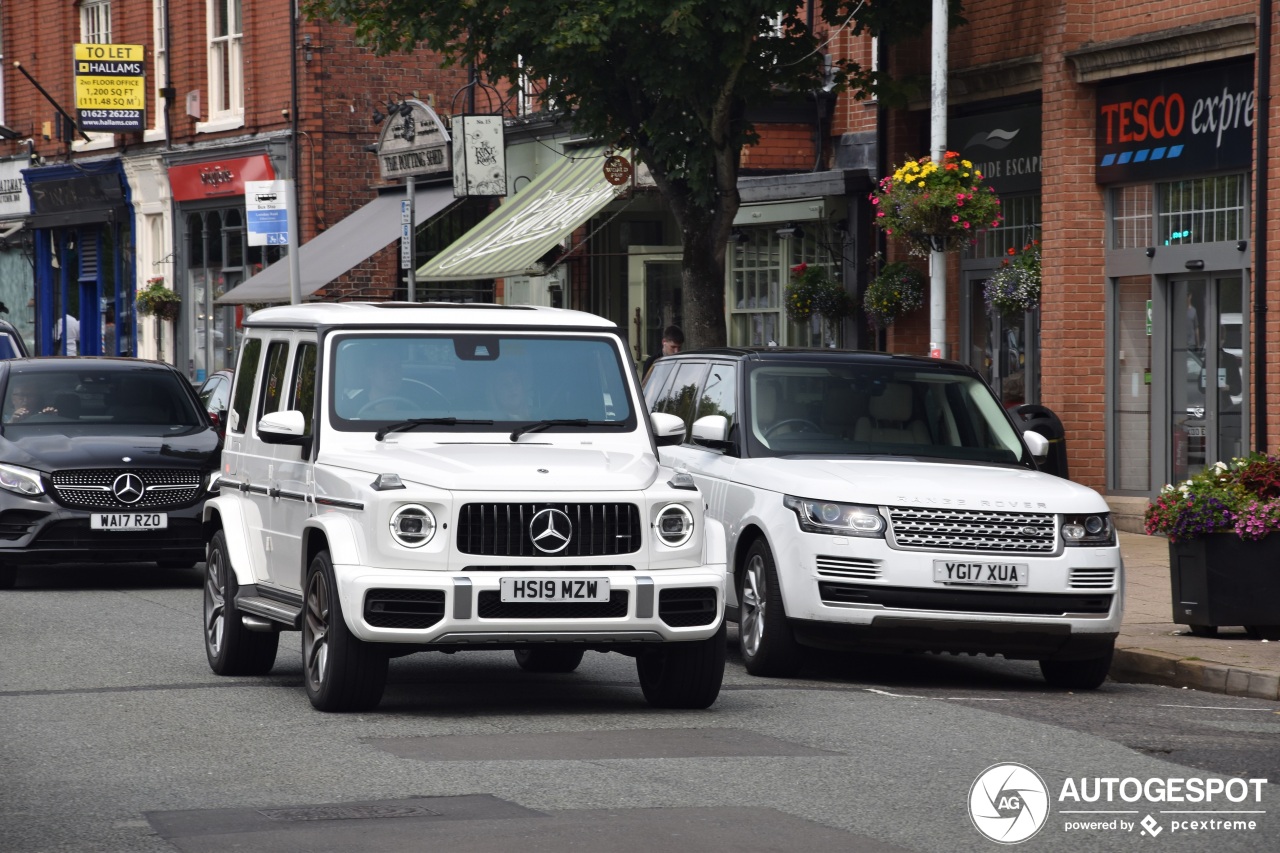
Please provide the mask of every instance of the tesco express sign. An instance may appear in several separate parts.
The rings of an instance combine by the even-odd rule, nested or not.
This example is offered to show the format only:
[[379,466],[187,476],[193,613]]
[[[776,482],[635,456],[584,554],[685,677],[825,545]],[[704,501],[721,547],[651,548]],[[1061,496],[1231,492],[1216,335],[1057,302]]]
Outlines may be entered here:
[[1236,63],[1102,86],[1098,91],[1097,124],[1097,177],[1099,183],[1164,178],[1225,169],[1248,169],[1250,165],[1255,104],[1252,65]]

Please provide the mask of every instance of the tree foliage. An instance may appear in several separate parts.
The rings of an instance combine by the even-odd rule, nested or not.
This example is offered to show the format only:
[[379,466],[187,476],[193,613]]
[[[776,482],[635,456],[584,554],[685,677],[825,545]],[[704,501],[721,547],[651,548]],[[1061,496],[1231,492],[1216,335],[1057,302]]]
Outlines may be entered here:
[[[536,80],[544,101],[571,115],[575,128],[607,143],[635,149],[637,158],[649,167],[680,228],[684,250],[685,333],[695,345],[724,344],[723,301],[724,246],[739,205],[737,182],[742,148],[757,139],[747,108],[773,101],[780,92],[806,94],[822,87],[850,87],[857,97],[900,95],[900,84],[837,55],[824,62],[837,40],[827,41],[831,31],[842,26],[856,34],[872,32],[888,41],[920,34],[929,27],[932,0],[883,0],[855,3],[833,0],[816,1],[812,14],[795,0],[466,0],[302,0],[308,16],[353,24],[358,39],[382,55],[426,47],[441,54],[447,63],[476,68],[491,81]],[[952,18],[958,20],[960,0],[951,0]]]

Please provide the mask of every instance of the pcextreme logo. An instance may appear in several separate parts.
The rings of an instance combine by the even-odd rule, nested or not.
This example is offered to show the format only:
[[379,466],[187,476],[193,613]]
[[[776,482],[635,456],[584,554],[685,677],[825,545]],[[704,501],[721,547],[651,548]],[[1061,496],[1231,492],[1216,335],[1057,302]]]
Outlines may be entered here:
[[[1153,839],[1167,830],[1172,834],[1216,834],[1259,831],[1266,811],[1262,806],[1268,779],[1190,777],[1142,778],[1116,777],[1067,777],[1056,799],[1064,833],[1132,833]],[[1016,844],[1034,837],[1048,822],[1051,800],[1046,784],[1037,772],[1020,763],[1006,762],[990,766],[977,777],[969,790],[968,809],[975,828],[988,839],[1001,844]]]

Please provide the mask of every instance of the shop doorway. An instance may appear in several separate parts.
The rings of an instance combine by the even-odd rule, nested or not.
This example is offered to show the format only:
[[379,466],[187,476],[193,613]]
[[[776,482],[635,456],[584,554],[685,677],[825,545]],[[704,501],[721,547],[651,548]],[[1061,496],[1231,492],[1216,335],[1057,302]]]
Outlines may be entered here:
[[1038,402],[1038,367],[1039,311],[1033,310],[1016,319],[1005,318],[987,308],[984,298],[984,290],[990,275],[975,273],[966,278],[967,321],[965,327],[963,361],[978,370],[1006,407],[1011,408],[1030,402]]
[[644,247],[632,246],[628,264],[628,312],[632,320],[629,332],[632,354],[638,366],[652,354],[661,354],[662,331],[670,325],[684,327],[682,287],[682,254],[671,247]]
[[1171,279],[1169,283],[1171,301],[1170,376],[1172,472],[1174,482],[1187,478],[1218,461],[1225,461],[1244,455],[1247,390],[1244,346],[1243,281],[1239,275]]

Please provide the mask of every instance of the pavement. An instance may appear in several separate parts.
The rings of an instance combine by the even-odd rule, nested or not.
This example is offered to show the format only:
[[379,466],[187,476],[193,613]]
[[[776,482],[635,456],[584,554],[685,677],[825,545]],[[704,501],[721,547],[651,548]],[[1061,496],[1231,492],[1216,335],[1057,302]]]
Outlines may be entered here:
[[1249,639],[1241,626],[1220,628],[1217,637],[1207,638],[1192,636],[1187,625],[1173,624],[1168,542],[1165,537],[1120,531],[1119,536],[1126,577],[1125,611],[1110,677],[1117,681],[1161,684],[1220,693],[1280,701],[1280,643]]

